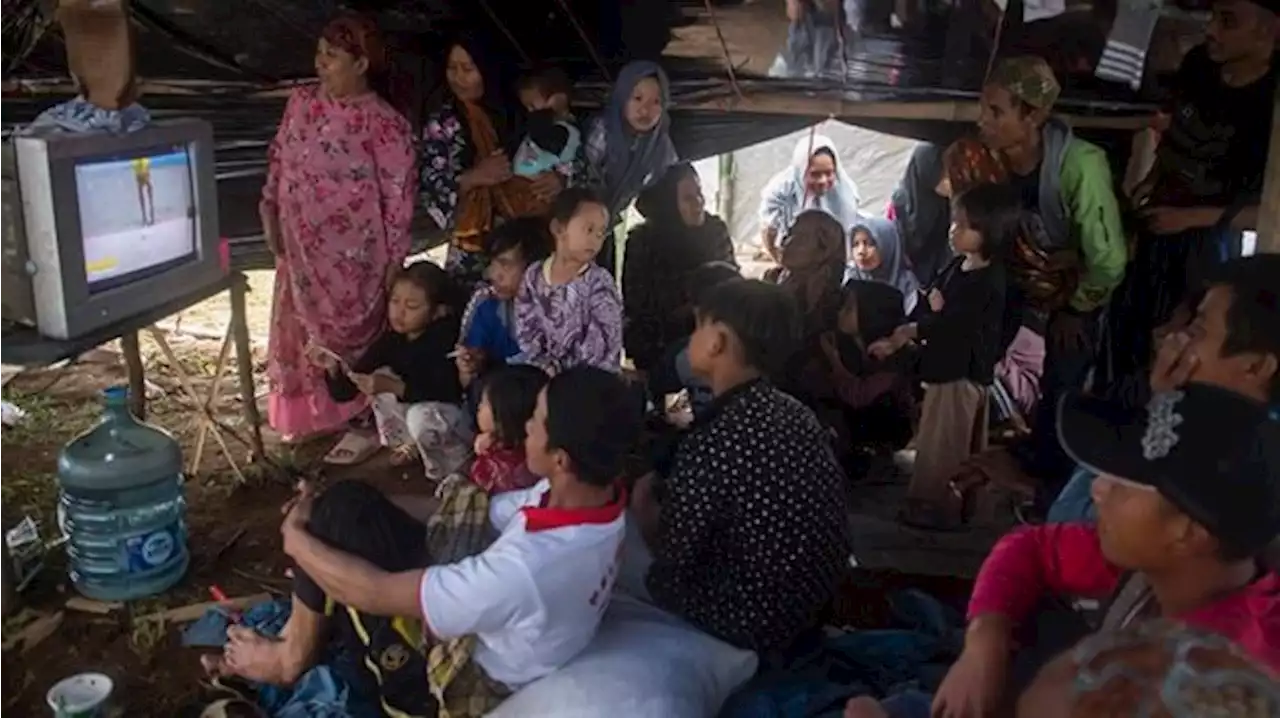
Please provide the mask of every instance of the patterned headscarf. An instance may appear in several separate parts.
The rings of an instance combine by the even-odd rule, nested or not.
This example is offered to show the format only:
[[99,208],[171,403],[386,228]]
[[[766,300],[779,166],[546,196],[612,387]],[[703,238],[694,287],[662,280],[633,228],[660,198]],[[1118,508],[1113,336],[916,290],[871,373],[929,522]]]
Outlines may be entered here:
[[1059,96],[1061,88],[1050,66],[1043,58],[1036,56],[1021,56],[1003,60],[996,66],[988,78],[987,83],[1004,88],[1012,95],[1033,108],[1047,110],[1052,108]]
[[388,69],[387,52],[376,23],[368,16],[356,14],[344,14],[330,21],[320,35],[331,45],[349,53],[358,59],[363,58],[368,61],[368,75],[373,76],[380,75]]

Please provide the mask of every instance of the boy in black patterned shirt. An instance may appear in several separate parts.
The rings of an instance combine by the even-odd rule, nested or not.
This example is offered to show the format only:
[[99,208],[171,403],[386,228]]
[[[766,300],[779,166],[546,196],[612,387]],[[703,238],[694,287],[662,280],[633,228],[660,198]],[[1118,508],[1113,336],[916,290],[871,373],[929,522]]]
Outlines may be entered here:
[[655,559],[645,580],[654,602],[738,647],[761,651],[786,650],[804,630],[814,627],[833,593],[850,551],[845,483],[826,433],[808,407],[777,389],[767,377],[781,368],[800,337],[800,316],[795,302],[784,289],[758,280],[732,280],[703,293],[696,308],[697,324],[688,346],[692,371],[709,385],[716,399],[679,446],[669,477],[638,486],[636,509]]

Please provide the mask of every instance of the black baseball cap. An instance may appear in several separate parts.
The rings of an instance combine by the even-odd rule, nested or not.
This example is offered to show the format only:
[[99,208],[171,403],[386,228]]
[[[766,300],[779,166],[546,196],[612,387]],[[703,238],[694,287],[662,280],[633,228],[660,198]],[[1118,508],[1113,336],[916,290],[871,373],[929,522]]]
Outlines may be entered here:
[[1260,552],[1280,534],[1280,423],[1271,417],[1268,407],[1242,395],[1211,385],[1192,383],[1179,390],[1155,394],[1145,409],[1135,412],[1095,397],[1075,393],[1063,397],[1058,408],[1058,428],[1061,445],[1075,461],[1098,474],[1107,474],[1155,488],[1171,503],[1225,543],[1241,551]]

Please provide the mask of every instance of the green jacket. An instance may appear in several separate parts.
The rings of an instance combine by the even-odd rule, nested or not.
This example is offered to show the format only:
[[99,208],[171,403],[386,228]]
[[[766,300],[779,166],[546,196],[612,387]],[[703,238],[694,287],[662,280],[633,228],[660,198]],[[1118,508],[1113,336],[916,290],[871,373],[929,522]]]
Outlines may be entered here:
[[1060,173],[1060,192],[1071,236],[1080,250],[1082,262],[1080,282],[1069,306],[1079,311],[1091,311],[1105,304],[1123,279],[1127,260],[1127,248],[1110,169],[1105,153],[1101,148],[1077,137],[1070,136],[1063,154]]

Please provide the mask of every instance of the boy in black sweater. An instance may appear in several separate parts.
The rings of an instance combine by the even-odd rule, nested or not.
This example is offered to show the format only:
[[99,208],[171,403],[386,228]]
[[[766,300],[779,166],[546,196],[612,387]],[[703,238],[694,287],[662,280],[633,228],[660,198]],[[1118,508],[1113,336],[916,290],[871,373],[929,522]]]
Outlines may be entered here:
[[986,184],[955,198],[950,240],[957,257],[938,274],[928,294],[928,308],[917,322],[899,327],[892,336],[873,344],[868,350],[873,356],[886,357],[912,341],[921,343],[920,376],[926,387],[916,439],[917,454],[906,505],[900,517],[904,523],[925,528],[948,528],[961,521],[961,500],[948,487],[947,481],[961,462],[985,448],[987,431],[987,386],[993,382],[995,365],[1000,357],[1005,295],[1005,276],[1001,260],[1003,251],[1016,235],[1020,211],[1017,197],[1007,187]]

